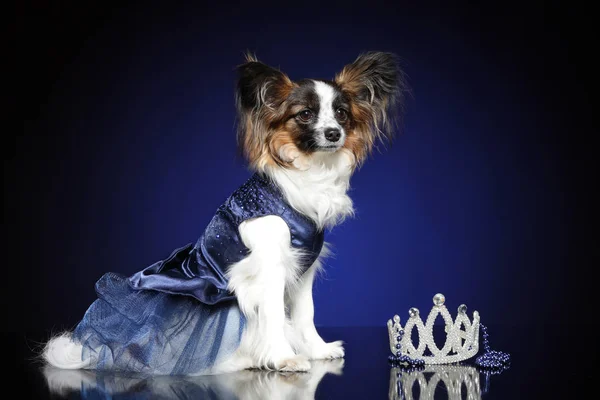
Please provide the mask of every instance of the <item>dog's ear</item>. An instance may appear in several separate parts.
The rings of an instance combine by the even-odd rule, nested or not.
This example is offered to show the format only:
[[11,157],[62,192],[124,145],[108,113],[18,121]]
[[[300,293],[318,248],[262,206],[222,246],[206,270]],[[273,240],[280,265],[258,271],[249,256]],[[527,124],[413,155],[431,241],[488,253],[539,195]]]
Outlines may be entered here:
[[404,94],[407,89],[405,75],[400,68],[398,58],[394,54],[385,52],[368,52],[362,54],[352,63],[345,66],[341,72],[336,75],[335,81],[346,94],[353,100],[356,105],[354,112],[355,116],[372,126],[374,136],[378,136],[382,133],[391,139],[395,123],[400,115],[400,109]]
[[237,142],[240,149],[252,165],[257,166],[263,162],[268,151],[268,138],[273,126],[283,116],[285,109],[283,103],[289,96],[294,86],[293,82],[282,72],[260,62],[252,55],[247,55],[245,63],[237,67],[238,77],[236,92],[236,103],[238,114]]
[[277,109],[289,95],[293,85],[290,79],[282,72],[258,61],[255,55],[246,54],[246,62],[237,67],[238,77],[236,95],[236,101],[239,113],[245,113],[255,111],[264,106],[270,109]]

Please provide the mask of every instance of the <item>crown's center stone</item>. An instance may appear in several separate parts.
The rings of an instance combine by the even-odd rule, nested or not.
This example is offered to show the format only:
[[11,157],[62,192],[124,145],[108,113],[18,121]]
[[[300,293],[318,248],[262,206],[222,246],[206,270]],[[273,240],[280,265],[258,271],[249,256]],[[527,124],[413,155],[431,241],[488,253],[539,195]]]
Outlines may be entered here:
[[434,305],[439,306],[444,305],[445,301],[445,297],[443,294],[439,293],[433,297],[433,301]]

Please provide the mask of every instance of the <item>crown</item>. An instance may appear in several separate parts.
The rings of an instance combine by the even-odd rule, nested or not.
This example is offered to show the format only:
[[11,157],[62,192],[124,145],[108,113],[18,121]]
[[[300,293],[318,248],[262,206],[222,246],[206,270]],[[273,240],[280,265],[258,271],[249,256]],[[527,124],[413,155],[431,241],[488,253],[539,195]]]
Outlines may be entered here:
[[390,369],[389,400],[412,400],[414,393],[414,385],[419,387],[417,400],[434,400],[437,387],[443,385],[446,389],[444,392],[449,400],[461,400],[465,398],[472,400],[478,400],[482,399],[482,394],[487,394],[486,387],[482,392],[479,372],[475,367],[459,365],[429,365],[424,367],[415,369],[407,369],[396,367]]
[[[473,311],[473,322],[470,321],[467,315],[467,305],[461,304],[458,308],[458,314],[454,322],[445,304],[445,296],[439,292],[433,298],[434,305],[425,323],[421,320],[418,308],[409,308],[409,318],[403,328],[400,322],[400,317],[396,315],[387,322],[392,357],[402,362],[408,358],[414,359],[425,364],[445,364],[458,362],[473,357],[479,351],[479,337],[480,317],[477,311]],[[442,316],[445,325],[446,339],[444,346],[440,349],[435,344],[433,331],[434,323],[438,315]],[[411,337],[412,330],[417,327],[419,340],[416,348]]]

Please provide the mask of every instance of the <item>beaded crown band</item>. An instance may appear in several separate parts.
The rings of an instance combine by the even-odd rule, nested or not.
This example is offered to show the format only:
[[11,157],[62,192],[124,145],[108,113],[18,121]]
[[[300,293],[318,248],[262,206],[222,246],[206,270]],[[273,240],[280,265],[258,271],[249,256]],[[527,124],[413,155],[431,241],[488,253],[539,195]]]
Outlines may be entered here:
[[[480,317],[478,312],[474,310],[472,323],[468,318],[466,305],[462,304],[458,307],[457,317],[454,321],[445,305],[445,295],[438,293],[433,298],[434,305],[425,323],[420,319],[418,308],[409,308],[409,320],[403,328],[400,322],[400,317],[396,315],[387,322],[391,352],[397,361],[413,364],[443,364],[459,362],[470,358],[477,354],[479,347],[479,337]],[[444,346],[440,349],[434,341],[433,326],[438,315],[442,316],[445,325],[446,339]],[[417,328],[419,341],[416,348],[411,338],[412,329]],[[427,349],[429,354],[425,355]]]

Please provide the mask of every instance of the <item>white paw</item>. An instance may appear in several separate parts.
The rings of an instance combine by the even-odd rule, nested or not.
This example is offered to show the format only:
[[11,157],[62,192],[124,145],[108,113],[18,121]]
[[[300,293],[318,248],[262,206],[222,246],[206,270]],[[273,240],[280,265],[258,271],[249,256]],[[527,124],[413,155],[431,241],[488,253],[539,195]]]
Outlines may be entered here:
[[274,363],[275,369],[279,371],[292,371],[297,372],[310,370],[311,364],[307,357],[300,355],[295,355],[295,356],[283,359]]
[[311,359],[329,359],[344,358],[345,352],[343,346],[343,341],[338,341],[327,343],[324,342],[312,347],[310,354],[311,354]]

